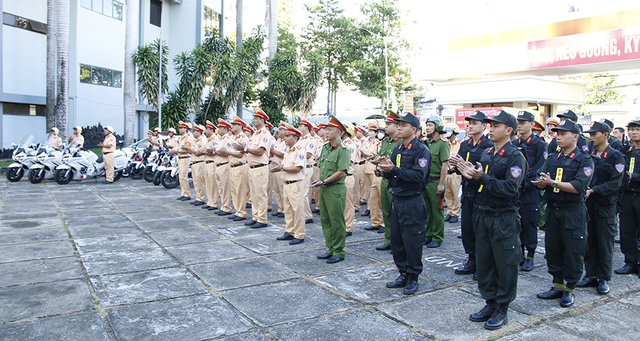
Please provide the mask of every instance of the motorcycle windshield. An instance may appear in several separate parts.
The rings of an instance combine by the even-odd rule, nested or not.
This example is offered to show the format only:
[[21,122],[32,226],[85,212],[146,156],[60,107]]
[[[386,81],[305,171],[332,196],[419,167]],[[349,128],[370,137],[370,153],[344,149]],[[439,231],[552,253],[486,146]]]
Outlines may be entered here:
[[25,148],[27,146],[31,145],[34,139],[34,137],[33,135],[29,135],[25,137],[24,137],[22,141],[20,142],[19,147]]

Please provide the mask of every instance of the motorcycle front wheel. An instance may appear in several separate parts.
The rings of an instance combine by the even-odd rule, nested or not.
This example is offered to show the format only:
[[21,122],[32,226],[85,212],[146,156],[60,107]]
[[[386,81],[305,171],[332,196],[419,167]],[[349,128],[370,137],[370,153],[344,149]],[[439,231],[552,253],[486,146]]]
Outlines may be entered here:
[[36,184],[41,183],[44,179],[45,173],[45,169],[40,168],[42,169],[33,170],[29,172],[29,177],[28,175],[29,180],[32,184]]
[[114,182],[119,180],[121,179],[123,175],[123,171],[116,171],[114,174]]
[[69,184],[73,178],[73,171],[65,169],[57,169],[54,175],[54,178],[57,183],[61,185]]
[[179,179],[176,173],[176,176],[172,176],[170,170],[164,170],[161,175],[161,182],[164,187],[168,189],[176,188],[179,184]]
[[142,178],[143,176],[143,172],[144,168],[138,168],[137,165],[132,165],[134,164],[128,166],[130,167],[129,171],[129,176],[131,179],[138,180]]
[[151,165],[149,165],[145,167],[143,173],[144,180],[148,182],[153,182],[154,172],[154,171]]
[[16,182],[20,181],[24,174],[22,167],[12,167],[7,171],[6,175],[7,179],[11,182]]
[[156,187],[157,186],[161,184],[161,179],[162,171],[157,171],[154,174],[153,183]]

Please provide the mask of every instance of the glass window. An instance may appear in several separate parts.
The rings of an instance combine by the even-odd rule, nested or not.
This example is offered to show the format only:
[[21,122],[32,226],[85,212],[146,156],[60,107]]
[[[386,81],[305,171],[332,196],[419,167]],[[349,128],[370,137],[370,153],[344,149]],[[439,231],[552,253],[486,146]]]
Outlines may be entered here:
[[117,1],[112,1],[113,11],[113,18],[120,20],[122,20],[123,14],[123,4]]
[[107,69],[103,69],[103,76],[102,85],[107,86],[111,86],[112,84],[112,70]]
[[150,24],[160,27],[161,27],[162,6],[162,2],[158,0],[151,0],[150,5]]
[[102,85],[102,70],[101,68],[93,67],[91,69],[91,83],[94,84],[98,85]]
[[92,3],[92,7],[91,9],[96,12],[101,13],[102,13],[102,9],[103,1],[101,0],[93,0]]
[[90,0],[82,0],[81,2],[81,6],[85,8],[90,9],[93,7],[91,5],[92,1]]
[[83,83],[91,83],[91,67],[87,65],[81,64],[80,65],[80,82]]
[[[107,0],[105,1],[103,1],[103,9],[102,13],[107,16],[112,17],[113,17],[113,7],[111,1]],[[101,0],[97,0],[99,1]]]
[[114,87],[121,88],[122,86],[122,72],[118,71],[113,71],[113,82],[112,86]]

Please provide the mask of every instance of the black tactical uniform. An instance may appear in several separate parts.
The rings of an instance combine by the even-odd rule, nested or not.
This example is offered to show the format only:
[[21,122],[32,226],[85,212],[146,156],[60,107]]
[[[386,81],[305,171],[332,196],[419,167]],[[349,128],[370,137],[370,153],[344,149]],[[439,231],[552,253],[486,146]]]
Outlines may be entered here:
[[[469,257],[464,267],[455,269],[455,274],[472,274],[476,272],[476,249],[475,244],[476,238],[473,226],[473,215],[475,198],[478,190],[479,184],[462,177],[461,219],[461,227],[462,241],[465,252]],[[493,147],[493,142],[487,136],[482,135],[475,144],[472,137],[465,141],[461,142],[458,153],[465,161],[475,165],[480,159],[484,151],[488,148]],[[471,120],[483,121],[486,117],[484,113],[477,111],[471,116],[464,119]]]
[[[640,230],[640,149],[635,148],[634,143],[630,141],[631,145],[622,150],[626,157],[626,169],[629,175],[629,180],[628,184],[623,184],[624,191],[621,202],[620,221],[620,247],[625,259],[625,264],[622,268],[614,270],[618,274],[629,274],[638,272],[638,264],[640,261],[640,254],[637,241]],[[636,126],[640,127],[640,121],[631,121],[628,126]]]
[[[411,294],[417,291],[417,285],[418,275],[423,271],[422,256],[422,251],[425,239],[424,230],[427,212],[422,193],[430,168],[430,152],[427,146],[414,137],[408,145],[400,144],[394,149],[390,158],[395,167],[389,172],[384,172],[383,176],[389,181],[388,190],[393,195],[389,216],[391,232],[391,248],[394,261],[400,273],[400,277],[396,281],[387,283],[387,287],[405,287],[404,294]],[[410,113],[402,117],[397,122],[407,121],[418,128],[420,125],[418,118]],[[415,290],[408,290],[414,281]]]
[[[583,272],[583,257],[586,250],[586,233],[587,213],[585,203],[585,193],[594,171],[594,163],[588,153],[582,153],[577,147],[567,155],[562,150],[558,153],[549,154],[547,159],[539,173],[550,173],[550,179],[555,180],[554,185],[546,187],[544,197],[547,201],[545,239],[545,245],[548,271],[553,277],[554,287],[547,292],[538,294],[538,298],[547,299],[562,298],[561,306],[565,307],[572,306],[574,299],[574,289]],[[579,134],[579,130],[574,122],[567,121],[552,130],[556,131],[563,130]],[[569,182],[578,193],[576,194],[563,191],[556,187],[556,182]]]

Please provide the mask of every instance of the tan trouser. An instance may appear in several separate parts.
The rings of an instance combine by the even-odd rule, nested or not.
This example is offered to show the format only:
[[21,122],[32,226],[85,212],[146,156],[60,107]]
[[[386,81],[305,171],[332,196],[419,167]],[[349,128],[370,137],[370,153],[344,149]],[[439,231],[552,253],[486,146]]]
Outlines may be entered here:
[[205,164],[202,160],[201,162],[195,161],[198,163],[192,163],[191,169],[192,171],[192,178],[196,195],[196,201],[200,201],[204,202],[205,198],[206,180],[205,181],[206,175],[206,171]]
[[302,186],[304,194],[304,198],[303,199],[305,204],[303,212],[305,220],[308,219],[312,219],[313,216],[311,212],[310,205],[309,191],[308,191],[311,181],[313,174],[313,168],[308,168],[306,167],[303,169],[305,177],[303,181],[303,185]]
[[[320,202],[319,197],[320,191],[320,187],[315,187],[311,189],[312,193],[312,197],[315,201],[315,209],[319,209]],[[319,178],[320,170],[318,166],[313,166],[313,171],[312,180],[318,180]]]
[[188,180],[188,175],[190,160],[187,156],[186,158],[179,158],[178,163],[179,180],[181,191],[181,196],[191,198],[190,192],[190,188]]
[[353,175],[349,175],[351,176],[346,176],[345,180],[346,190],[346,203],[344,212],[344,216],[346,228],[346,232],[352,232],[355,215],[353,199],[354,198],[355,180]]
[[366,164],[361,166],[361,178],[360,176],[361,193],[360,191],[361,196],[360,200],[367,203],[369,199],[371,187],[371,176],[375,177],[375,175],[373,174],[367,174],[363,172]]
[[382,177],[376,177],[375,174],[366,174],[367,179],[371,183],[369,199],[368,200],[368,208],[370,211],[370,217],[372,226],[384,226],[384,222],[381,213],[381,192],[380,194]]
[[231,188],[229,178],[230,172],[230,168],[228,162],[226,165],[220,165],[215,167],[215,172],[216,182],[218,190],[220,197],[220,204],[219,209],[225,212],[231,212]]
[[284,182],[282,176],[282,172],[277,172],[273,173],[270,173],[270,175],[273,179],[274,189],[277,206],[277,210],[279,214],[284,212],[284,208],[283,197],[284,196],[283,191]]
[[235,207],[236,211],[235,215],[239,217],[246,217],[247,212],[246,208],[247,183],[248,176],[247,175],[247,165],[241,165],[243,166],[230,167],[230,175],[231,195],[234,207]]
[[303,208],[305,204],[303,194],[302,196],[303,188],[303,181],[299,181],[289,184],[284,184],[283,180],[283,201],[286,226],[285,228],[287,233],[298,239],[304,239],[306,231],[305,228],[305,219],[303,215]]
[[106,181],[113,182],[114,180],[114,170],[115,152],[111,152],[111,153],[104,155],[103,156],[103,163],[105,170]]
[[252,220],[266,224],[267,222],[267,209],[268,203],[267,192],[269,172],[268,166],[256,167],[258,168],[249,169],[248,173],[249,177],[249,184],[251,196],[252,212]]
[[214,162],[208,161],[205,167],[206,171],[206,181],[205,179],[206,184],[207,206],[214,207],[218,207],[218,189],[216,181],[216,167]]
[[447,174],[445,181],[445,192],[444,194],[447,205],[447,214],[460,218],[460,210],[461,204],[459,196],[459,192],[461,184],[461,175],[455,174]]
[[267,193],[268,203],[267,202],[268,208],[272,208],[273,203],[272,199],[273,201],[274,182],[273,173],[269,172],[268,179]]
[[355,164],[353,165],[354,171],[353,177],[354,179],[354,187],[352,195],[352,199],[353,207],[357,210],[361,209],[360,208],[360,184],[359,186],[360,178],[360,171],[361,165]]

